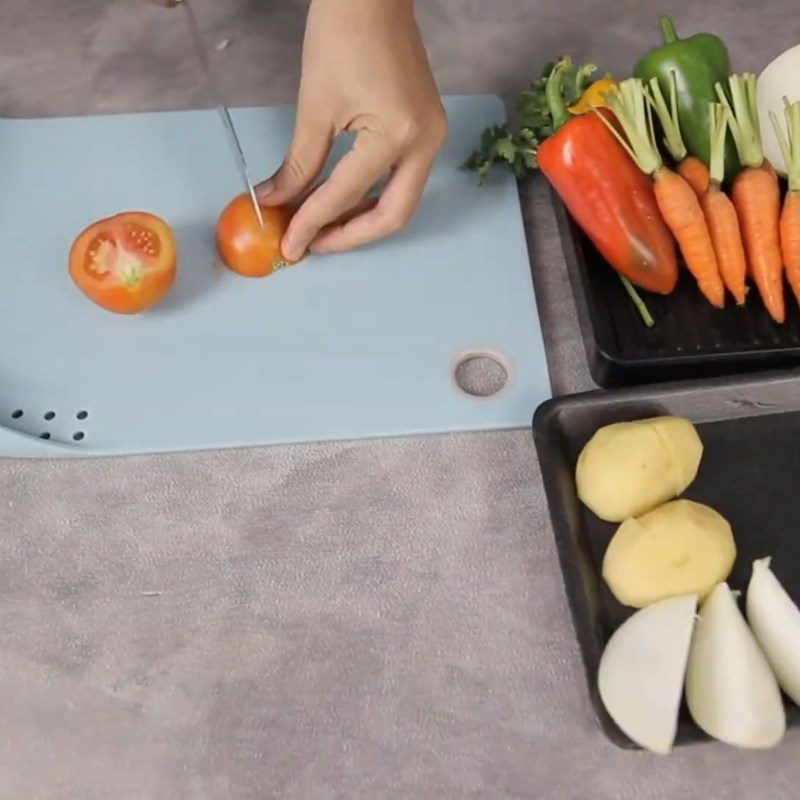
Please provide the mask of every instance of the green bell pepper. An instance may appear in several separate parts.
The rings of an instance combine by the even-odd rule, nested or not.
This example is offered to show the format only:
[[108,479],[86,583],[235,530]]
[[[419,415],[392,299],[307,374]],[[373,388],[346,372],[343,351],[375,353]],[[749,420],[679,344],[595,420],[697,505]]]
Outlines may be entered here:
[[[678,38],[673,22],[669,17],[662,17],[661,22],[665,43],[639,60],[634,69],[634,74],[646,82],[655,77],[667,97],[674,76],[677,86],[678,116],[684,140],[689,153],[709,165],[711,145],[709,103],[716,102],[715,83],[722,82],[725,86],[730,73],[730,63],[727,47],[721,39],[712,34],[700,33],[685,39]],[[729,176],[740,168],[733,143],[728,141],[725,162]]]

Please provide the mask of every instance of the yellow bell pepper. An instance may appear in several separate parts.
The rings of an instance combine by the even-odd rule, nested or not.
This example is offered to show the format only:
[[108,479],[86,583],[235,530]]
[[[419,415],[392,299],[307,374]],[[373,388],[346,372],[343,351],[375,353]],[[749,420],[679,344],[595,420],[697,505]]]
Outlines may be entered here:
[[610,77],[604,77],[592,83],[583,93],[577,102],[568,108],[569,112],[574,115],[584,114],[594,108],[604,107],[606,104],[605,99],[607,95],[613,88],[617,86],[617,81]]

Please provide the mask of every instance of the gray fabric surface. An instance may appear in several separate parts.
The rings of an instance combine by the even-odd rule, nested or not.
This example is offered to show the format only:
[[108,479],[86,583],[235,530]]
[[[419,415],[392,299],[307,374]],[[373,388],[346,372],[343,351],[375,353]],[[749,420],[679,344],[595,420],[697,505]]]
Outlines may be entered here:
[[[668,759],[619,751],[606,742],[594,723],[563,591],[535,457],[528,431],[72,463],[8,462],[0,463],[0,502],[4,510],[0,547],[0,797],[4,800],[224,800],[371,798],[593,798],[597,799],[796,798],[800,771],[797,735],[769,754],[741,753],[716,745],[681,750]],[[0,114],[31,115],[183,107],[204,104],[181,17],[147,0],[3,0],[0,10]],[[656,34],[651,3],[565,0],[419,0],[420,13],[442,90],[516,92],[542,60],[566,49],[619,72]],[[281,0],[197,0],[198,11],[231,46],[214,57],[232,104],[291,102],[296,85],[304,3]],[[551,208],[540,181],[523,189],[536,283],[556,390],[565,393],[589,384]],[[793,1],[696,3],[672,0],[656,10],[673,12],[685,31],[711,26],[727,35],[739,67],[759,69],[771,54],[800,39]]]

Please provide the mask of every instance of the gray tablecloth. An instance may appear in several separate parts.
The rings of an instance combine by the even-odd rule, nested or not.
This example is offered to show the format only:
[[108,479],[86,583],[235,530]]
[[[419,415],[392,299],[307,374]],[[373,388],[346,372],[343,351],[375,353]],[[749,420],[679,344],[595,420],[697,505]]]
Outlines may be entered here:
[[[0,468],[0,793],[3,800],[227,800],[366,798],[590,798],[594,799],[797,798],[800,767],[796,735],[768,754],[741,753],[716,745],[683,749],[667,759],[619,751],[606,742],[594,723],[562,587],[536,461],[528,431],[72,463],[2,462]],[[623,75],[644,45],[657,39],[656,11],[672,11],[681,30],[715,29],[726,35],[739,68],[760,69],[770,56],[800,39],[794,0],[641,3],[564,0],[419,0],[419,12],[442,91],[493,91],[513,96],[545,59],[567,50]],[[0,8],[0,114],[58,114],[196,106],[205,104],[182,19],[155,0],[4,0]],[[198,12],[229,46],[213,57],[231,104],[291,102],[296,88],[305,3],[282,0],[195,0]],[[562,393],[590,386],[550,204],[539,181],[523,189],[537,289],[555,388]]]

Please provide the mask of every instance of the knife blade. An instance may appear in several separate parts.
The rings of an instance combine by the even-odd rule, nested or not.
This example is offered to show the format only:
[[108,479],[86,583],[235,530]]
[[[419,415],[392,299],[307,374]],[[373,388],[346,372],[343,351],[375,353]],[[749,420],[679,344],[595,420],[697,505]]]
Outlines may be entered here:
[[181,4],[185,10],[187,23],[206,86],[207,93],[218,112],[227,134],[233,155],[241,178],[251,201],[260,226],[264,229],[264,223],[262,211],[258,202],[242,144],[229,110],[222,98],[214,77],[197,19],[189,0],[181,0]]

